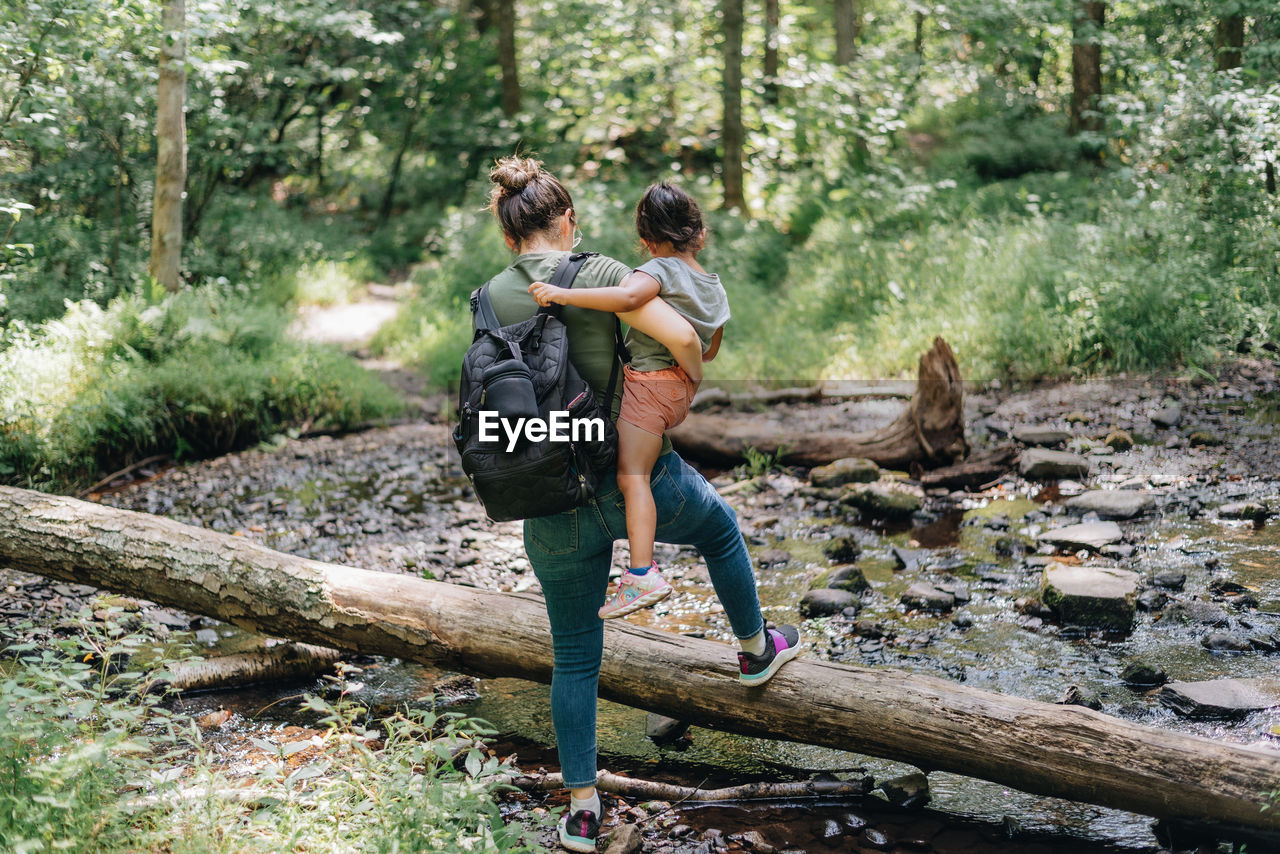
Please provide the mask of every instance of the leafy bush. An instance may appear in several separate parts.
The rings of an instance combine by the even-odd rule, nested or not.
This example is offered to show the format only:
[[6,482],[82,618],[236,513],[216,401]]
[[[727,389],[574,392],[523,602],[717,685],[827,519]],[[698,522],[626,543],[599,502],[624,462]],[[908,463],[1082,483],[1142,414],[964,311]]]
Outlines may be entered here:
[[65,316],[32,329],[16,323],[4,334],[0,363],[0,480],[21,485],[59,489],[83,485],[136,459],[155,454],[192,457],[228,452],[289,428],[344,427],[397,413],[401,404],[391,391],[336,350],[292,342],[283,335],[285,315],[278,310],[256,306],[230,291],[209,289],[166,296],[154,304],[136,295],[117,298],[104,309],[89,301],[71,304]]

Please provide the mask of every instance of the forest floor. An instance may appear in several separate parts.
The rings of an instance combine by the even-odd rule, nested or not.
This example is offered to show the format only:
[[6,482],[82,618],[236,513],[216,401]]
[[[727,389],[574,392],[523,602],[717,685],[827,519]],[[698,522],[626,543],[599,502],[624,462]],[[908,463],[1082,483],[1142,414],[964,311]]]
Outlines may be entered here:
[[[1157,496],[1156,519],[1125,526],[1126,546],[1112,561],[1147,574],[1178,560],[1188,581],[1172,598],[1221,606],[1209,589],[1204,549],[1264,528],[1205,530],[1193,527],[1225,501],[1255,500],[1279,510],[1280,366],[1272,360],[1242,359],[1226,364],[1215,378],[1117,378],[1012,389],[986,385],[966,395],[966,428],[976,450],[1007,442],[1019,427],[1056,428],[1069,435],[1063,445],[1090,460],[1091,473],[1083,482],[1032,483],[1013,471],[980,493],[942,492],[926,496],[924,512],[904,529],[856,521],[817,506],[800,470],[753,472],[708,472],[736,510],[755,557],[766,615],[777,622],[796,622],[798,601],[827,563],[822,548],[837,537],[857,540],[874,589],[854,613],[803,621],[808,655],[865,664],[905,667],[966,680],[976,686],[1054,700],[1072,683],[1097,690],[1108,713],[1232,740],[1265,742],[1276,717],[1258,714],[1232,730],[1176,720],[1151,700],[1115,690],[1113,673],[1135,650],[1160,658],[1168,649],[1196,647],[1207,625],[1144,642],[1159,617],[1144,616],[1133,640],[1078,638],[1017,603],[1027,595],[1035,564],[1034,545],[1001,565],[967,573],[974,603],[936,620],[900,607],[899,589],[915,580],[945,576],[974,513],[1007,506],[1032,533],[1065,515],[1060,499],[1085,488],[1140,489]],[[91,498],[107,504],[161,515],[252,539],[275,549],[316,559],[506,591],[539,591],[523,552],[519,524],[489,522],[456,465],[447,424],[448,400],[427,393],[411,371],[370,364],[415,398],[417,410],[407,423],[347,435],[285,439],[221,458],[138,472]],[[749,850],[744,832],[762,833],[774,847],[813,851],[883,850],[882,837],[948,854],[994,851],[1036,852],[1157,850],[1144,821],[1114,816],[1112,829],[1091,810],[1062,804],[1046,809],[1010,801],[978,805],[949,798],[942,782],[927,813],[898,811],[881,801],[773,815],[688,810],[650,817],[616,810],[621,819],[646,821],[646,852],[712,851],[718,835],[734,850]],[[731,635],[696,554],[664,545],[658,553],[678,591],[664,604],[631,618],[649,626],[730,642]],[[93,590],[0,570],[0,618],[11,624],[31,619],[34,638],[57,630],[64,616],[92,599]],[[1231,626],[1280,631],[1280,546],[1270,530],[1231,556],[1263,565],[1249,577],[1262,602],[1227,617]],[[875,396],[740,414],[854,430],[890,421],[905,401]],[[209,727],[244,734],[268,726],[293,739],[297,721],[265,718],[258,724],[249,705],[215,692],[184,702],[190,712],[236,711],[210,719]],[[215,653],[225,629],[202,618],[136,603],[129,606],[163,632],[199,633],[200,645]],[[1248,654],[1202,661],[1190,675],[1255,675],[1275,668],[1275,657]],[[349,335],[339,343],[358,349],[376,326],[376,312],[365,326],[315,313],[313,327]],[[610,770],[653,771],[655,759],[627,755],[611,736],[601,733]],[[822,768],[827,759],[785,758],[741,766],[739,773]],[[1008,667],[991,669],[978,663],[993,652],[972,646],[984,636]],[[1131,450],[1115,451],[1105,440],[1117,428],[1136,441]],[[894,567],[903,549],[918,554],[934,550],[916,566]],[[1151,419],[1177,403],[1178,423],[1160,428]],[[526,750],[544,764],[555,762],[544,742]],[[685,756],[690,768],[699,766],[697,746]],[[538,734],[508,730],[507,735],[540,741]],[[615,570],[624,568],[625,548],[615,551]],[[1046,665],[1042,652],[1051,646],[1058,657]],[[1017,635],[983,634],[1001,625]],[[988,801],[1011,795],[993,786]],[[1082,674],[1081,660],[1101,662]]]

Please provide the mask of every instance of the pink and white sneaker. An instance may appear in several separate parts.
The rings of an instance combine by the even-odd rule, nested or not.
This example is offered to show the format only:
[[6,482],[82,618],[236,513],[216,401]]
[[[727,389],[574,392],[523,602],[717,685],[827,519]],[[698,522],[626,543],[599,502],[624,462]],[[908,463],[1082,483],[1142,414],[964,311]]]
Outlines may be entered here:
[[635,575],[629,570],[621,576],[617,590],[598,611],[598,616],[602,619],[610,619],[624,616],[659,602],[672,592],[672,587],[657,571],[656,560],[645,575]]

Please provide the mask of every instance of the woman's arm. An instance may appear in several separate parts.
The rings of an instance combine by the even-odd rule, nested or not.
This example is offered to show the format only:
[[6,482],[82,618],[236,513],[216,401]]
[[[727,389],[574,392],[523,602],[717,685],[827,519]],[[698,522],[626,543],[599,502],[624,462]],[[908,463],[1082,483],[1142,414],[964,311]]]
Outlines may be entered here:
[[660,286],[656,279],[645,273],[633,271],[615,287],[568,289],[541,282],[534,282],[529,288],[529,292],[540,306],[546,306],[553,303],[612,313],[632,312],[657,296]]
[[720,326],[715,332],[708,348],[706,352],[702,354],[701,358],[703,362],[708,362],[714,359],[717,354],[721,344],[724,327]]
[[655,339],[669,350],[678,363],[695,383],[700,383],[703,376],[701,343],[694,329],[684,317],[659,298],[650,300],[637,310],[619,313],[618,317],[623,322]]

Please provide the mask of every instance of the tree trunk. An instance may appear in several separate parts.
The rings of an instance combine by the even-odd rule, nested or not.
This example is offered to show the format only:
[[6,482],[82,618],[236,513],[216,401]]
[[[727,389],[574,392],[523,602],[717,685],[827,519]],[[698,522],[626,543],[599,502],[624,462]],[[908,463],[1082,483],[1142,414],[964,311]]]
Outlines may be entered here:
[[157,128],[157,166],[154,192],[150,274],[169,291],[176,291],[180,284],[180,269],[183,239],[183,194],[186,180],[185,73],[185,0],[164,0],[162,16],[163,40],[159,66]]
[[342,653],[330,648],[304,644],[287,643],[256,651],[211,657],[199,661],[176,663],[167,668],[172,678],[156,686],[180,692],[196,691],[266,682],[275,682],[311,678],[328,671],[341,659]]
[[858,37],[861,23],[856,0],[834,0],[835,52],[835,60],[838,65],[847,65],[852,63],[856,57]]
[[963,419],[963,383],[954,354],[943,339],[936,338],[932,349],[921,357],[917,388],[905,411],[889,425],[876,431],[844,435],[830,433],[780,432],[756,421],[716,415],[691,414],[684,423],[667,434],[679,452],[688,459],[714,466],[733,466],[745,459],[748,448],[763,454],[779,455],[782,464],[813,466],[848,457],[866,457],[888,468],[907,469],[913,462],[928,466],[947,465],[967,456]]
[[519,83],[515,37],[516,15],[515,0],[497,0],[498,44],[499,60],[501,71],[502,95],[502,108],[505,115],[510,118],[519,112],[521,101],[521,91]]
[[763,59],[764,92],[766,102],[775,105],[778,101],[779,49],[780,16],[779,0],[765,0],[765,39]]
[[723,76],[723,164],[724,208],[747,211],[744,193],[743,155],[744,133],[742,113],[742,63],[744,8],[744,0],[722,0],[724,41]]
[[[1233,825],[1280,833],[1280,810],[1262,810],[1280,775],[1280,752],[1265,747],[1236,745],[1143,726],[1086,709],[999,695],[930,676],[802,659],[789,664],[766,687],[753,689],[738,685],[733,650],[725,644],[613,623],[606,630],[599,694],[604,698],[705,726],[757,737],[791,739],[995,781],[1024,791],[1090,802],[1155,816]],[[254,542],[157,517],[9,487],[0,487],[0,563],[15,569],[112,590],[230,622],[247,630],[371,654],[396,657],[487,676],[508,676],[547,682],[552,674],[552,653],[544,604],[538,596],[490,591],[324,563],[272,551]]]
[[1102,93],[1100,36],[1105,23],[1105,3],[1094,0],[1075,0],[1073,21],[1072,76],[1073,84],[1069,128],[1072,135],[1082,132],[1100,132],[1103,126],[1098,100]]
[[1220,17],[1216,20],[1214,47],[1217,70],[1224,71],[1238,68],[1242,66],[1245,20],[1239,13]]
[[914,11],[914,24],[913,51],[919,59],[923,59],[924,41],[924,29],[926,17],[924,12],[920,10]]

